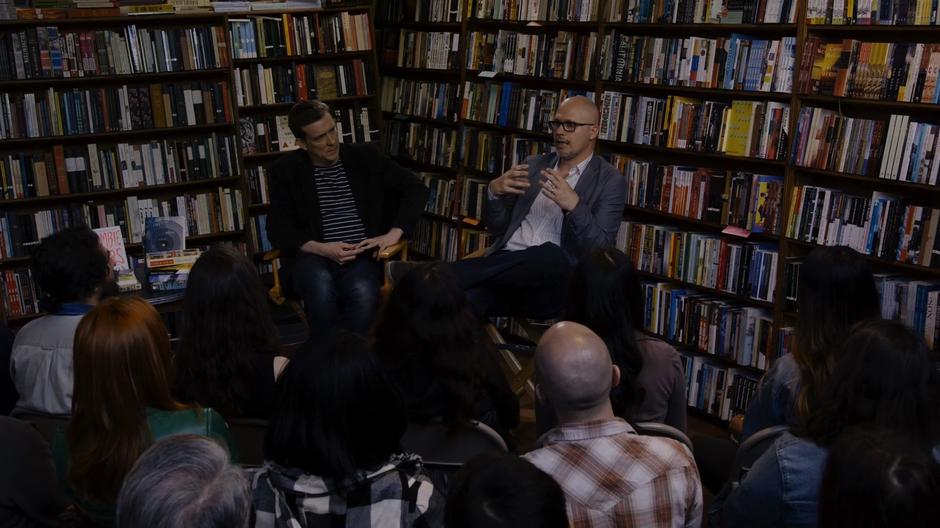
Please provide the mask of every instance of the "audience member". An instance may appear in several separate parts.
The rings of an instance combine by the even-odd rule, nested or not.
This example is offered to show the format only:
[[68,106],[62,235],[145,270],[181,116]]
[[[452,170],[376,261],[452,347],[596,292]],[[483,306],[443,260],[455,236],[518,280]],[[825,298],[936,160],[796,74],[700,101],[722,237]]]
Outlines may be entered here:
[[287,116],[289,127],[300,148],[281,156],[271,167],[270,200],[267,233],[273,246],[281,251],[282,273],[286,287],[302,297],[312,335],[319,336],[338,327],[365,335],[371,325],[378,308],[382,269],[372,256],[397,243],[412,231],[423,210],[429,192],[413,172],[400,166],[368,144],[341,143],[330,108],[321,101],[304,101],[293,106]]
[[929,451],[892,431],[876,431],[856,430],[842,435],[831,446],[823,477],[819,506],[819,526],[823,528],[918,528],[937,524],[940,519],[940,461],[934,460]]
[[639,279],[626,255],[614,247],[593,250],[579,262],[572,276],[565,318],[588,327],[603,339],[621,376],[621,383],[612,389],[611,398],[615,415],[629,421],[665,423],[682,431],[686,430],[686,411],[687,405],[685,375],[679,354],[672,346],[643,332],[644,299]]
[[937,442],[938,414],[936,405],[937,377],[931,353],[923,339],[899,321],[871,320],[852,327],[841,349],[831,357],[835,363],[825,385],[810,393],[799,413],[804,427],[800,434],[784,433],[754,464],[738,486],[730,492],[721,512],[726,527],[813,527],[817,525],[817,506],[822,475],[828,449],[843,432],[855,427],[887,429],[907,438],[918,448],[928,451]]
[[373,348],[404,393],[409,420],[421,422],[440,417],[450,422],[460,419],[476,419],[488,425],[508,439],[510,430],[518,425],[519,415],[518,402],[496,360],[496,351],[485,334],[483,326],[470,310],[450,268],[440,263],[416,266],[398,280],[386,303],[381,316],[374,330],[375,343]]
[[514,166],[489,183],[482,218],[494,240],[483,258],[465,259],[454,263],[460,286],[466,291],[469,302],[478,316],[513,315],[540,318],[555,318],[563,311],[569,275],[574,264],[591,249],[613,244],[622,218],[627,185],[622,174],[601,157],[594,154],[599,127],[599,111],[594,102],[582,95],[563,100],[549,124],[555,148],[553,153],[528,158],[525,163]]
[[457,474],[453,482],[447,501],[445,524],[446,528],[569,528],[563,491],[551,477],[526,460],[509,453],[482,453],[466,463]]
[[168,333],[159,315],[151,305],[136,296],[105,300],[89,312],[77,326],[75,338],[75,389],[71,419],[66,433],[59,431],[53,441],[53,452],[59,477],[90,519],[101,524],[113,524],[115,501],[124,479],[138,458],[151,443],[167,436],[186,433],[212,436],[230,446],[228,429],[222,417],[213,410],[186,406],[171,397],[172,377],[171,353]]
[[407,418],[403,398],[393,382],[367,348],[364,339],[345,331],[338,331],[317,349],[299,352],[287,366],[278,384],[277,398],[270,418],[265,444],[266,463],[262,469],[251,472],[253,502],[252,527],[295,526],[384,526],[428,527],[441,525],[445,500],[422,473],[420,457],[400,453],[400,440],[406,428]]
[[50,314],[25,324],[16,335],[10,362],[10,372],[19,396],[16,407],[28,411],[60,415],[71,414],[73,387],[73,342],[76,327],[84,314],[103,298],[117,293],[117,284],[110,263],[110,256],[93,231],[84,225],[65,229],[43,239],[33,255],[32,274],[39,289],[41,307]]
[[[863,256],[847,246],[815,248],[801,264],[798,288],[799,311],[796,326],[796,341],[793,352],[778,359],[763,378],[743,420],[742,441],[761,429],[778,425],[798,425],[797,412],[808,413],[808,402],[817,400],[819,391],[827,384],[834,361],[833,357],[856,322],[880,317],[880,301],[872,274]],[[702,473],[703,482],[710,491],[717,493],[727,479],[737,447],[728,440],[706,437],[694,437],[696,458]]]
[[0,321],[0,416],[8,415],[15,405],[19,397],[11,375],[11,357],[13,345],[15,338],[13,333],[6,324]]
[[43,526],[60,526],[58,517],[67,505],[66,499],[57,481],[50,451],[46,442],[31,424],[10,417],[0,416],[0,526],[14,528],[31,528]]
[[279,342],[277,332],[270,315],[266,294],[252,263],[234,248],[220,245],[211,249],[201,255],[190,272],[187,284],[180,343],[175,359],[176,376],[174,394],[180,401],[213,408],[227,418],[240,417],[266,418],[273,404],[276,377],[288,360],[279,355]]
[[526,455],[527,459],[554,478],[561,485],[567,500],[567,510],[572,526],[584,527],[617,526],[671,527],[695,527],[701,524],[702,492],[696,467],[689,450],[677,441],[661,437],[639,436],[627,422],[614,416],[609,396],[611,388],[620,381],[619,369],[614,365],[604,341],[585,326],[570,322],[561,322],[549,329],[539,342],[536,353],[537,397],[551,405],[560,424],[539,439],[540,448]]
[[241,469],[231,464],[226,450],[213,440],[197,435],[180,435],[166,438],[156,443],[143,453],[126,477],[117,502],[116,524],[120,528],[240,528],[246,526],[251,504],[248,483]]

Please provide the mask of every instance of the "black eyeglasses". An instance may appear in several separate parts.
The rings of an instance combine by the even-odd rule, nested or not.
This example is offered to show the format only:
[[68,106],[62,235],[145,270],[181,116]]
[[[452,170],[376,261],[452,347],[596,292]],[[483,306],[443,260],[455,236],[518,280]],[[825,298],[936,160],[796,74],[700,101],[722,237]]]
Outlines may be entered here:
[[551,131],[556,131],[559,127],[563,128],[567,132],[574,132],[578,127],[583,126],[594,126],[594,123],[581,123],[570,121],[563,121],[553,120],[548,122],[548,125]]

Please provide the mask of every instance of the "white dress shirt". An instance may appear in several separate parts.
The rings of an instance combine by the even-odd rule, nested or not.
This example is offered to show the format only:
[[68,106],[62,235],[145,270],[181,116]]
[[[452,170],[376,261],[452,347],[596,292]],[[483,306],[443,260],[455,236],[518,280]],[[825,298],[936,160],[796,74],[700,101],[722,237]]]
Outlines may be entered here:
[[[503,248],[510,251],[520,250],[550,242],[560,247],[561,228],[563,220],[563,212],[560,206],[540,190],[528,212],[519,226]],[[576,186],[578,181],[593,157],[591,153],[587,158],[570,169],[566,181],[573,190]],[[554,170],[558,169],[558,162],[555,163]]]

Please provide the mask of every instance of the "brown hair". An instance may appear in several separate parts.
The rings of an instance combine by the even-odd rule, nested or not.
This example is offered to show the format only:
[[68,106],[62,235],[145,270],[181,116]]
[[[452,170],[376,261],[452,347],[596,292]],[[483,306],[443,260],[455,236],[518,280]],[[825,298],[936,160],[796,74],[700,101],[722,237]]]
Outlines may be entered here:
[[288,125],[295,138],[301,140],[305,139],[304,127],[310,124],[318,121],[331,113],[330,107],[325,103],[319,100],[311,100],[295,103],[288,112]]
[[168,332],[156,310],[148,302],[136,297],[107,299],[85,315],[77,327],[74,344],[74,383],[72,417],[68,426],[68,442],[70,455],[69,482],[81,496],[95,501],[110,502],[115,501],[124,478],[138,458],[153,440],[147,421],[146,409],[177,410],[186,408],[171,397],[171,353]]

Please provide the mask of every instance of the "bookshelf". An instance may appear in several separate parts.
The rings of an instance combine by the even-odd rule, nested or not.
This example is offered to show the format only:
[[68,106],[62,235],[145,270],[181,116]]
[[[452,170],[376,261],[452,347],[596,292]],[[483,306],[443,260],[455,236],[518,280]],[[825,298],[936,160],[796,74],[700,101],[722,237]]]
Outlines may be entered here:
[[[792,344],[799,259],[819,244],[853,241],[875,268],[885,300],[884,315],[905,319],[936,346],[936,306],[940,296],[940,257],[932,259],[940,216],[940,144],[940,88],[934,80],[940,60],[936,10],[929,1],[765,0],[744,1],[646,0],[569,1],[427,0],[386,3],[378,23],[384,42],[396,42],[388,33],[445,31],[461,35],[457,69],[435,72],[387,66],[381,72],[400,81],[383,83],[381,95],[392,119],[435,127],[454,126],[460,133],[459,167],[428,178],[436,186],[424,221],[430,258],[456,259],[485,244],[478,219],[484,185],[525,154],[545,152],[552,139],[542,124],[563,96],[590,92],[602,110],[599,151],[626,175],[630,188],[618,245],[632,256],[648,287],[648,306],[666,307],[649,320],[648,329],[687,353],[691,407],[722,418],[741,410],[754,388],[753,380]],[[701,324],[718,336],[757,335],[747,344],[715,351],[713,341],[688,340],[690,305]],[[755,272],[759,295],[730,287],[710,271],[732,266]],[[456,94],[424,88],[425,105],[415,89],[403,100],[401,85],[409,82],[456,86]],[[799,216],[805,195],[799,190],[813,187],[825,190],[806,221]],[[693,238],[703,247],[694,257],[673,250]],[[880,229],[868,246],[872,223]],[[679,309],[687,329],[680,333]],[[882,208],[871,221],[875,202]],[[842,134],[848,142],[832,146]],[[883,242],[885,231],[898,234]]]
[[343,141],[379,140],[380,120],[372,6],[362,2],[331,2],[331,8],[228,12],[183,12],[170,15],[58,18],[0,21],[0,192],[0,282],[3,286],[3,318],[15,327],[38,316],[28,254],[43,236],[79,221],[91,226],[120,225],[130,254],[140,256],[143,219],[151,215],[180,214],[188,219],[190,244],[198,246],[223,241],[248,242],[251,253],[265,250],[264,216],[267,211],[267,164],[293,143],[284,116],[295,101],[318,97],[332,105]]

